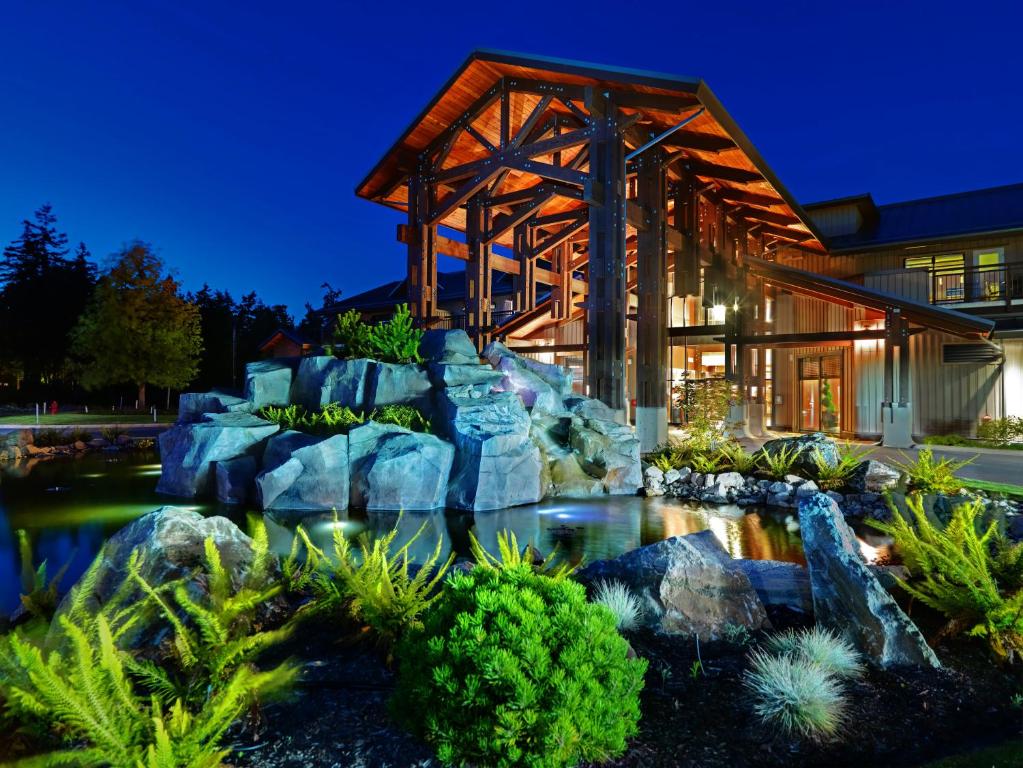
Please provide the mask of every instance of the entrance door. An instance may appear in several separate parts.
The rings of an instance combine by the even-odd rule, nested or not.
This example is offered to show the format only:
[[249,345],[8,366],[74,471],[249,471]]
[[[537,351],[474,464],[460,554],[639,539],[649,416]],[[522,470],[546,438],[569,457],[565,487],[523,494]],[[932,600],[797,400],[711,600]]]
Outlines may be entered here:
[[842,376],[841,355],[829,355],[803,358],[799,359],[799,419],[798,428],[802,431],[820,431],[837,434],[841,428],[841,408]]

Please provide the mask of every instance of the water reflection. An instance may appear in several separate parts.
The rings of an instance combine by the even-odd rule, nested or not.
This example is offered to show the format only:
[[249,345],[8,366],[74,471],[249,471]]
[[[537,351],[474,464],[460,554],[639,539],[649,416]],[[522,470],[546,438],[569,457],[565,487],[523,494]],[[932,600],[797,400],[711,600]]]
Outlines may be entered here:
[[[598,500],[556,500],[522,507],[472,514],[447,510],[428,512],[349,512],[300,516],[269,515],[265,518],[272,549],[284,555],[290,550],[295,526],[300,521],[316,545],[329,550],[334,532],[338,527],[347,538],[365,531],[372,537],[383,536],[398,524],[397,544],[405,544],[422,528],[422,535],[412,543],[411,556],[419,562],[427,558],[441,539],[442,555],[468,556],[470,530],[489,551],[496,552],[498,534],[505,529],[514,532],[521,546],[530,541],[544,553],[557,547],[562,556],[574,562],[603,559],[670,537],[710,529],[732,557],[804,562],[797,527],[792,514],[748,513],[737,507],[704,507],[663,498],[612,497]],[[27,529],[37,563],[47,558],[52,572],[70,561],[65,587],[74,582],[92,560],[106,538],[133,519],[173,500],[155,494],[156,457],[152,453],[110,454],[94,453],[80,457],[37,462],[27,471],[25,463],[0,467],[0,611],[9,612],[17,603],[19,576],[14,530]],[[183,505],[206,514],[223,514],[244,526],[246,510],[219,505],[190,503]]]

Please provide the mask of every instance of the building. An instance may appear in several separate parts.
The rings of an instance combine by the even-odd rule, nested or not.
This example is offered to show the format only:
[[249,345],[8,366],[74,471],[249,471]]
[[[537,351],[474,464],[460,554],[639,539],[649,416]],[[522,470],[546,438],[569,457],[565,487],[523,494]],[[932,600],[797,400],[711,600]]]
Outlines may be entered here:
[[[357,194],[405,213],[397,235],[409,253],[405,279],[341,303],[370,315],[407,300],[423,327],[464,326],[481,348],[491,339],[577,370],[578,386],[636,423],[645,449],[665,439],[669,422],[681,419],[671,394],[683,385],[724,378],[734,384],[733,420],[755,435],[769,428],[882,438],[887,445],[908,446],[914,434],[973,430],[980,419],[1020,413],[1023,360],[1023,185],[878,207],[868,195],[802,206],[792,197],[702,80],[494,51],[474,51],[356,189]],[[466,262],[463,273],[438,273],[440,253]]]

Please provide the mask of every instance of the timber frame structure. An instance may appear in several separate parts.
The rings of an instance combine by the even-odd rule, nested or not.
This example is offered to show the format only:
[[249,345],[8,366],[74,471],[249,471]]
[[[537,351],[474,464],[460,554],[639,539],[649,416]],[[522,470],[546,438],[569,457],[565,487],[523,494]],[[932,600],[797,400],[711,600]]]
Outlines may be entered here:
[[[825,239],[701,80],[481,49],[472,54],[361,183],[356,194],[405,212],[408,221],[398,226],[398,239],[407,246],[407,298],[418,323],[427,328],[436,324],[438,256],[444,255],[465,262],[465,325],[480,350],[491,338],[528,337],[522,330],[555,327],[584,318],[583,342],[567,346],[586,354],[586,389],[627,420],[626,359],[631,350],[635,363],[636,424],[645,450],[667,438],[669,342],[674,338],[711,334],[724,343],[724,373],[738,388],[743,403],[764,404],[763,365],[755,363],[757,347],[885,338],[885,404],[895,404],[893,348],[901,349],[900,376],[908,376],[908,340],[917,325],[969,337],[986,337],[991,325],[968,316],[907,301],[778,263],[780,252],[818,258],[828,253]],[[863,307],[885,322],[882,330],[834,331],[824,340],[805,334],[772,335],[765,306],[773,286],[848,306]],[[674,328],[668,303],[672,297],[725,309],[720,324]],[[492,275],[496,270],[514,276],[514,317],[498,326],[492,320]],[[634,349],[629,350],[628,320],[635,321]],[[903,381],[898,391],[904,403],[909,386]]]

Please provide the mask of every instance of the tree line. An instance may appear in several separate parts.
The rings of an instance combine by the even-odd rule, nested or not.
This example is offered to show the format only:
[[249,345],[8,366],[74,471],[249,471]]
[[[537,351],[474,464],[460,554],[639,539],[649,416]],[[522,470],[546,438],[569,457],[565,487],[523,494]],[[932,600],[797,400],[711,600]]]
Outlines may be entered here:
[[200,388],[240,386],[245,362],[257,358],[259,344],[279,328],[295,327],[285,305],[268,305],[252,291],[236,300],[229,292],[204,286],[197,292],[186,292],[151,245],[138,239],[127,243],[98,269],[84,242],[72,250],[50,205],[44,205],[23,222],[20,236],[4,248],[0,269],[0,396],[8,402],[30,403],[39,399],[82,400],[127,394],[145,409],[148,386],[178,390],[190,385]]

